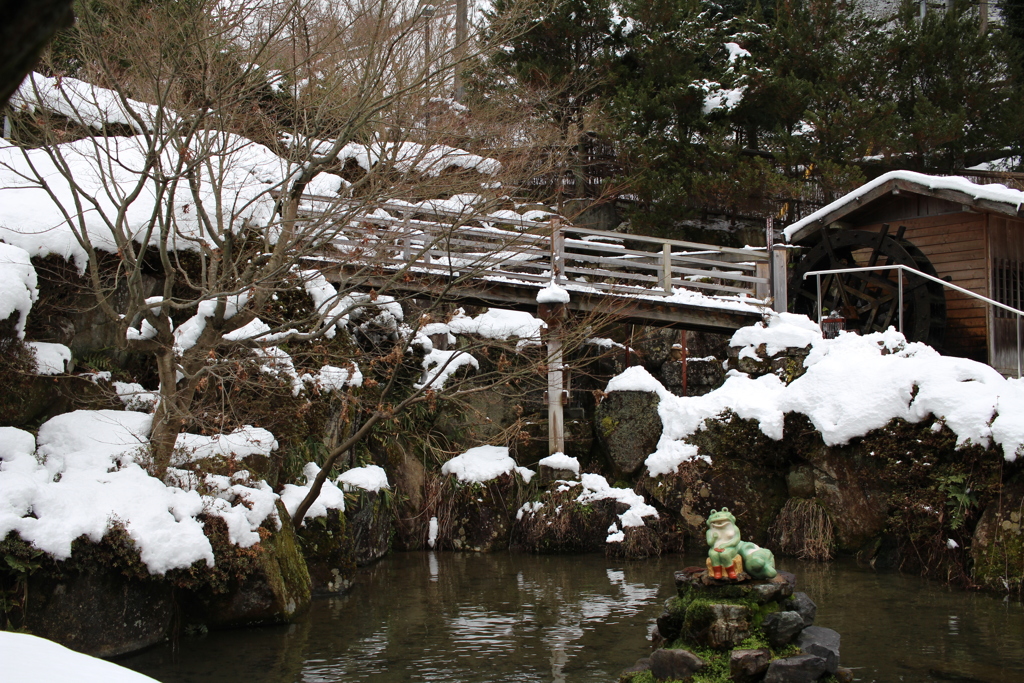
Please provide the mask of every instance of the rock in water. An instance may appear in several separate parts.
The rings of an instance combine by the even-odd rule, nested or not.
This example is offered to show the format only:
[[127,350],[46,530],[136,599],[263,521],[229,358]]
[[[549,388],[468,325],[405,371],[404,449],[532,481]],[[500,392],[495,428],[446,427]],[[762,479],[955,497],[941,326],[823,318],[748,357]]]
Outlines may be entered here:
[[839,664],[840,641],[840,634],[832,629],[816,626],[808,626],[801,631],[796,641],[796,645],[805,653],[822,657],[826,662],[826,669],[829,674],[835,673]]
[[625,476],[634,474],[641,466],[649,454],[655,451],[662,432],[662,423],[657,409],[660,400],[657,394],[644,391],[614,391],[606,396],[594,411],[599,443],[608,456],[617,474]]
[[704,667],[704,661],[688,650],[680,649],[660,649],[651,654],[650,661],[650,668],[654,677],[658,679],[685,680]]
[[797,592],[784,604],[784,608],[798,613],[802,616],[804,626],[809,626],[813,624],[816,616],[816,605],[805,592]]
[[762,627],[768,640],[772,647],[778,649],[790,643],[804,627],[804,623],[800,614],[794,611],[783,611],[768,615],[762,623]]
[[804,654],[772,661],[768,668],[764,683],[812,683],[820,678],[825,672],[827,667],[824,659],[815,655]]
[[768,668],[771,655],[768,649],[747,649],[745,650],[735,650],[731,653],[730,662],[730,671],[731,679],[737,683],[755,683],[762,680]]

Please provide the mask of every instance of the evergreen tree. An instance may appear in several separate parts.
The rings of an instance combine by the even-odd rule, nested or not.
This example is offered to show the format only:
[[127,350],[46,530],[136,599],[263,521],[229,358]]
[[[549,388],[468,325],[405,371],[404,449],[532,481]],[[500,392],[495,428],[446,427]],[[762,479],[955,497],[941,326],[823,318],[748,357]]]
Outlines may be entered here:
[[904,5],[887,39],[886,87],[880,95],[894,102],[897,115],[894,140],[889,152],[901,161],[921,170],[950,171],[1003,155],[1008,144],[1017,138],[1021,121],[1019,93],[1010,75],[1011,54],[1007,49],[1011,43],[1001,31],[980,33],[977,7],[965,1],[958,1],[945,12],[930,12],[922,19],[917,17],[916,3],[908,1]]

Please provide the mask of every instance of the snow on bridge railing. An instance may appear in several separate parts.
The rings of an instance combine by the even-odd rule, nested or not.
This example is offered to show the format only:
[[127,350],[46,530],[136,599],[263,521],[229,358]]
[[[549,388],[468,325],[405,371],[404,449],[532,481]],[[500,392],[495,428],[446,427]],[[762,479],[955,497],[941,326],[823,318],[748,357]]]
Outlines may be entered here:
[[676,288],[698,290],[709,295],[767,297],[769,292],[769,257],[766,249],[743,249],[581,228],[567,224],[557,215],[545,222],[471,209],[457,211],[424,203],[384,202],[373,205],[327,197],[304,197],[302,220],[337,220],[337,232],[331,243],[341,257],[354,264],[378,266],[455,277],[517,281],[540,284],[573,284],[609,294],[639,296],[670,296]]

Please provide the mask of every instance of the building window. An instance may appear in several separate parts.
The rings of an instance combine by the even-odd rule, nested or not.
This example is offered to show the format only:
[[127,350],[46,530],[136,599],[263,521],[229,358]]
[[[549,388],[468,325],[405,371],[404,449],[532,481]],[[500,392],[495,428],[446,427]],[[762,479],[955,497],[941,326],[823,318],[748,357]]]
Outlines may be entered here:
[[[993,261],[993,299],[998,302],[1020,310],[1024,309],[1024,262],[996,257]],[[995,318],[1010,318],[1016,316],[1008,311],[993,306]]]

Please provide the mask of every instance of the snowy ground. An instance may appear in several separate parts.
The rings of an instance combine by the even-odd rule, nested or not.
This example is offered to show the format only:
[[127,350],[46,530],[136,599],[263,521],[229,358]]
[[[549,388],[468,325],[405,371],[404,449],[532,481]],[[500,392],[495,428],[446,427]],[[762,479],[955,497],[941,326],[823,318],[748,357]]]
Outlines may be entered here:
[[900,418],[916,423],[932,417],[956,433],[959,447],[969,443],[1000,446],[1007,462],[1015,460],[1024,441],[1024,380],[1006,379],[988,365],[965,359],[943,356],[927,345],[908,342],[894,330],[862,336],[845,332],[835,339],[823,339],[818,326],[803,315],[773,314],[767,326],[759,324],[736,331],[730,345],[740,348],[740,356],[758,357],[759,346],[770,356],[788,347],[811,348],[804,363],[808,371],[788,385],[772,374],[755,378],[731,369],[723,386],[703,396],[678,398],[641,367],[632,367],[610,381],[606,391],[646,391],[658,394],[663,431],[657,450],[645,461],[651,477],[673,472],[683,462],[699,458],[711,461],[714,454],[700,452],[685,439],[703,427],[705,421],[731,410],[741,418],[757,420],[763,433],[775,440],[782,439],[785,414],[793,412],[806,414],[828,445],[840,445]]
[[105,660],[75,652],[51,641],[28,634],[0,631],[0,680],[11,683],[66,683],[72,681],[76,683],[156,683],[154,679]]

